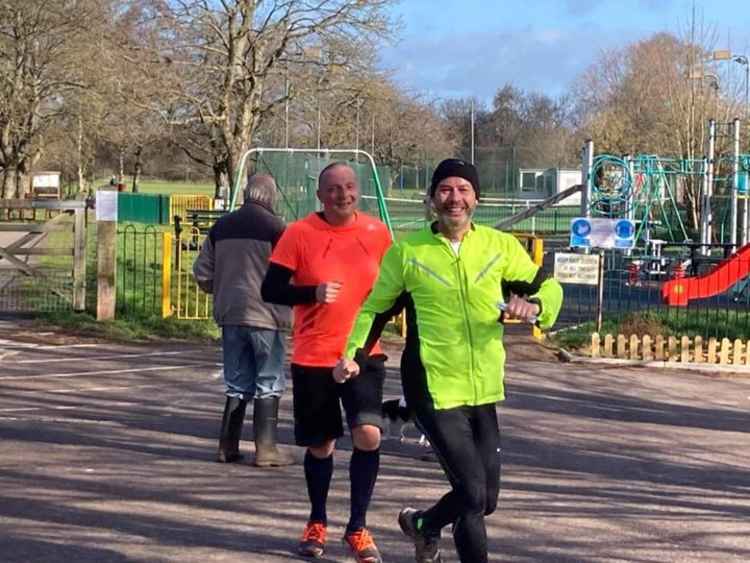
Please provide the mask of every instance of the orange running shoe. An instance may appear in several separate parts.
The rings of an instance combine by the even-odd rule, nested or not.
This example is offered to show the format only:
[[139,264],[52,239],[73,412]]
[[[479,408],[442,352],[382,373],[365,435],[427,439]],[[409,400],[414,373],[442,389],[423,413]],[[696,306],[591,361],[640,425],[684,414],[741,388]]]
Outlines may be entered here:
[[300,555],[317,559],[323,556],[327,533],[326,523],[318,522],[308,522],[304,529],[302,537],[298,546],[298,552]]
[[357,563],[383,563],[377,547],[374,542],[372,536],[367,529],[363,528],[346,534],[343,539],[343,542],[348,545],[352,553],[356,559]]

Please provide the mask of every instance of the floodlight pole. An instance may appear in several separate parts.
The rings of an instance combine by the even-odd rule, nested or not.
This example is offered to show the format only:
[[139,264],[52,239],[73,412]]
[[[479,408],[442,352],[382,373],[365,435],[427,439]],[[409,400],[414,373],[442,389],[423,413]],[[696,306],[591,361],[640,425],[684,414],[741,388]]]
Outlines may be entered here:
[[733,252],[737,249],[738,207],[739,181],[740,127],[740,120],[736,117],[733,121],[733,167],[731,199],[730,244],[731,242]]
[[590,207],[592,194],[593,180],[592,173],[593,175],[594,143],[590,138],[586,142],[582,150],[582,183],[585,187],[581,193],[580,206],[580,215],[586,217],[591,217]]

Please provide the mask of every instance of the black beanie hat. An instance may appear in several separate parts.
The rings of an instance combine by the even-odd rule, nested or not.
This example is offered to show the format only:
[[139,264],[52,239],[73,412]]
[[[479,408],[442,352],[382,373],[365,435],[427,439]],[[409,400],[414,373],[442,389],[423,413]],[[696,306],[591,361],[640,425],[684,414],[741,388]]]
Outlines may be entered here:
[[429,193],[430,197],[434,196],[438,184],[444,179],[450,177],[459,177],[471,182],[478,200],[480,196],[480,189],[478,172],[474,165],[459,159],[445,159],[438,165],[433,174]]

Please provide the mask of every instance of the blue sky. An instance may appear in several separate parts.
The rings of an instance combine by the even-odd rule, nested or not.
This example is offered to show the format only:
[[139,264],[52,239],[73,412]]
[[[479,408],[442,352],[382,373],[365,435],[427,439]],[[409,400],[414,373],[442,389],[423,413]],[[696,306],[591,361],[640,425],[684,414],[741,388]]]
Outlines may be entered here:
[[[593,62],[602,50],[621,47],[660,31],[679,33],[689,27],[694,0],[403,0],[392,11],[401,18],[403,28],[397,43],[383,50],[380,65],[393,71],[396,81],[410,91],[425,94],[429,99],[474,96],[489,103],[495,91],[508,81],[523,89],[556,96],[566,91],[577,75]],[[750,0],[695,0],[697,17],[715,36],[714,49],[730,48],[736,53],[750,53]]]

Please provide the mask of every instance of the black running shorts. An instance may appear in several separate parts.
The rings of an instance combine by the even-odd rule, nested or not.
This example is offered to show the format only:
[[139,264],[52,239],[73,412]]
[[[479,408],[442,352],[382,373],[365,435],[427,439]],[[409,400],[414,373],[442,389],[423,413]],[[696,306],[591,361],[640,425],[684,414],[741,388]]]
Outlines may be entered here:
[[343,405],[349,429],[365,424],[377,426],[383,430],[382,406],[383,386],[385,378],[385,356],[372,356],[363,368],[358,376],[342,384],[336,383],[332,376],[332,368],[311,367],[291,364],[295,426],[295,439],[297,446],[316,447],[331,439],[339,439],[343,434],[341,405]]

